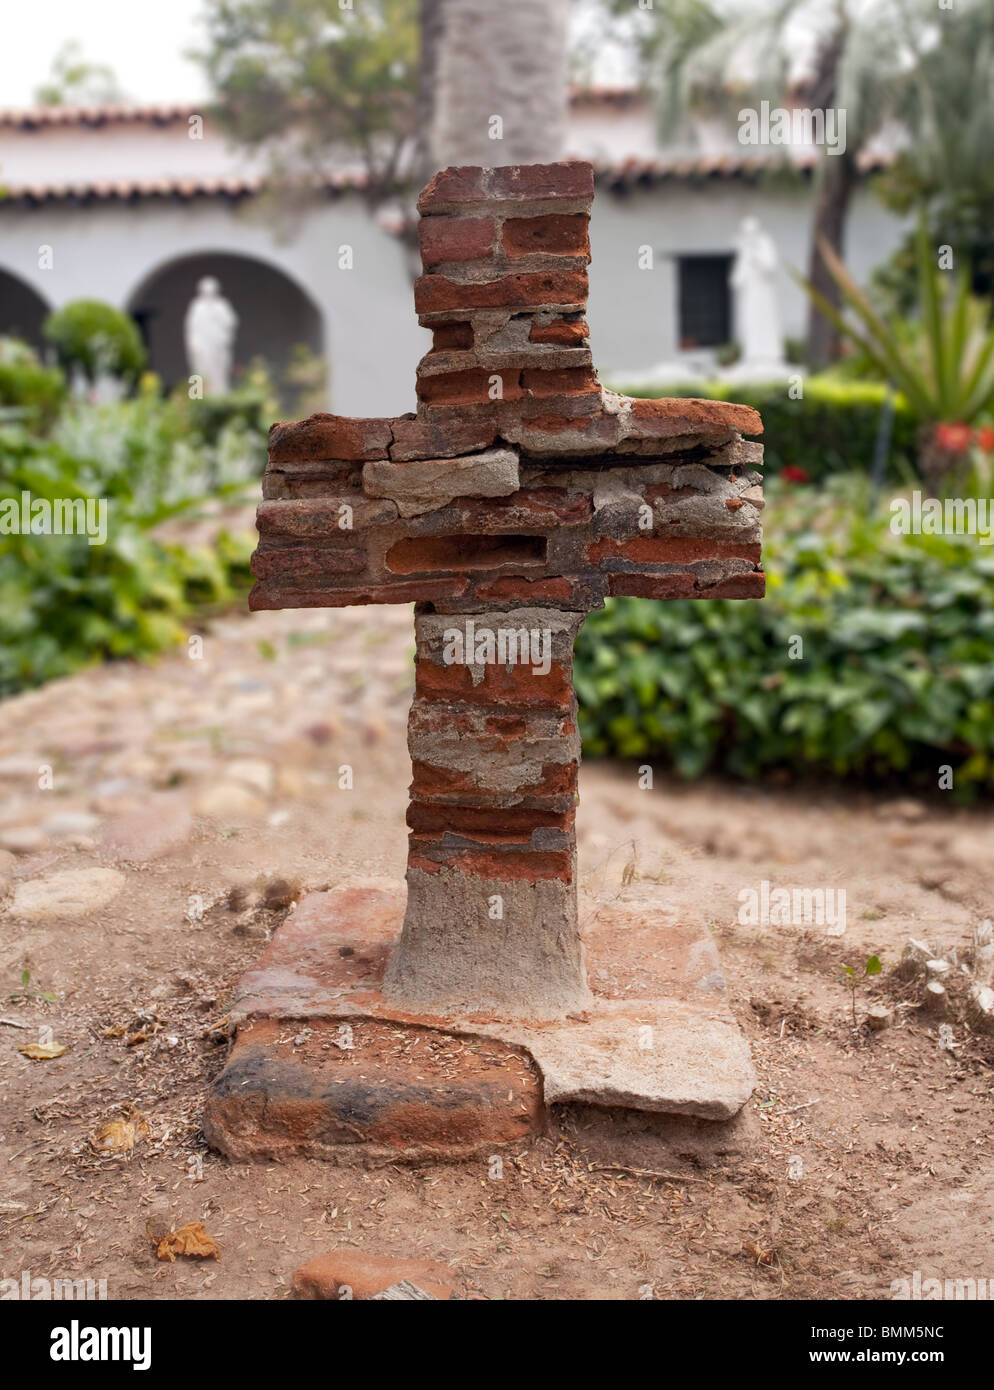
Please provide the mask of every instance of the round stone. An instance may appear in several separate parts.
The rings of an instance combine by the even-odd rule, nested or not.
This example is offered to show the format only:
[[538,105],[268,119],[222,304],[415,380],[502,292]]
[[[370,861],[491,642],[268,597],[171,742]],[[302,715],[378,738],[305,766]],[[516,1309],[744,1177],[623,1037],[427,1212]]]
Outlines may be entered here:
[[196,814],[209,819],[227,820],[258,816],[265,812],[265,804],[257,795],[241,784],[233,782],[222,782],[203,791],[198,798],[194,807]]
[[25,855],[34,853],[43,849],[47,843],[47,838],[43,830],[36,826],[11,826],[0,831],[0,848],[17,855]]
[[30,920],[82,916],[107,906],[119,894],[125,883],[125,876],[115,870],[103,868],[89,868],[55,873],[39,879],[29,880],[17,886],[11,906],[11,913],[14,917]]

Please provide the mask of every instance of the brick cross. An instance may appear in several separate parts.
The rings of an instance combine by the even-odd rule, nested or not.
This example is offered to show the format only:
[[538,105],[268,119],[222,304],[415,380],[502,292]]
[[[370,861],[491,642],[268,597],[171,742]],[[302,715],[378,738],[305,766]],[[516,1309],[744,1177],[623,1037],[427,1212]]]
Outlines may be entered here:
[[412,1013],[465,1008],[559,1017],[589,1002],[577,917],[574,819],[580,751],[572,673],[573,643],[585,616],[612,594],[664,599],[762,597],[760,444],[742,439],[763,429],[756,411],[742,405],[702,400],[636,400],[602,389],[593,366],[585,315],[593,172],[587,163],[446,169],[419,197],[424,273],[415,286],[415,309],[435,340],[417,369],[418,412],[393,419],[355,419],[326,415],[272,427],[254,562],[253,609],[416,602],[416,685],[407,734],[413,767],[409,812],[408,898],[403,934],[387,968],[384,993]]

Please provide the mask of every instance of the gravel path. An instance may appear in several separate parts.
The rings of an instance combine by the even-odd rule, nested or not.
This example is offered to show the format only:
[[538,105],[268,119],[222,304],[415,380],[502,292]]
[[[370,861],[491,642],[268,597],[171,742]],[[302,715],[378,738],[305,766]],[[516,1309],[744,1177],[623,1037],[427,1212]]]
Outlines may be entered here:
[[[608,899],[633,878],[657,883],[663,916],[711,924],[762,1079],[740,1144],[691,1167],[692,1144],[576,1109],[494,1180],[485,1165],[361,1172],[318,1164],[240,1168],[205,1151],[198,1123],[204,1092],[223,1060],[228,992],[297,895],[350,877],[403,875],[408,764],[404,737],[412,680],[413,625],[407,607],[229,616],[153,666],[103,666],[0,704],[0,1017],[0,1163],[8,1177],[0,1205],[0,1272],[107,1277],[115,1297],[285,1297],[297,1264],[335,1246],[445,1261],[471,1296],[531,1298],[674,1297],[888,1297],[891,1282],[920,1269],[945,1277],[981,1276],[994,1228],[993,1043],[954,1014],[945,1022],[920,1010],[918,995],[885,971],[859,1003],[888,1002],[894,1023],[877,1036],[853,1031],[837,965],[878,953],[893,966],[909,934],[942,951],[963,951],[978,920],[990,915],[991,815],[866,795],[675,784],[659,773],[653,789],[640,789],[635,767],[587,766],[578,821],[582,896]],[[848,929],[841,939],[818,927],[739,922],[739,893],[771,886],[846,888]],[[223,1261],[158,1263],[145,1222],[165,1205],[173,1222],[203,1220],[223,1249]],[[129,1116],[139,1127],[139,1146],[120,1157],[99,1151],[92,1141],[103,1124]],[[44,1037],[68,1050],[52,1060],[32,1061],[17,1048]]]

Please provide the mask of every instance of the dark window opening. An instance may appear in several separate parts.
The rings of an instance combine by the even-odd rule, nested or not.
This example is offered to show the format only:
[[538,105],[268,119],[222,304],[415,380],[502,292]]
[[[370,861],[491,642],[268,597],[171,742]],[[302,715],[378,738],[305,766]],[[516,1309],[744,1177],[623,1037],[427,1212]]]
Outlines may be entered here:
[[733,258],[731,254],[683,256],[677,258],[678,280],[679,345],[682,350],[716,347],[729,343],[732,337],[731,306],[729,276]]

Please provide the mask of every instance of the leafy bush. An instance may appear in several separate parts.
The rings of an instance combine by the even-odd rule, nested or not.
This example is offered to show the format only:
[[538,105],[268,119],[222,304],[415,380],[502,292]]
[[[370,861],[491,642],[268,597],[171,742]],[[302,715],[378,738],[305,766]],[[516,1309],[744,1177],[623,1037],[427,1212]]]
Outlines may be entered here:
[[[865,480],[848,478],[814,491],[771,485],[764,545],[769,594],[763,602],[615,600],[588,618],[577,645],[576,678],[585,750],[590,754],[663,758],[688,778],[712,769],[751,779],[773,769],[871,777],[926,775],[935,787],[940,765],[952,765],[957,792],[994,789],[994,549],[973,539],[891,534],[887,506],[867,516]],[[803,660],[789,659],[789,645],[794,636],[803,638]]]
[[137,325],[127,314],[99,300],[80,299],[48,314],[43,327],[44,336],[52,345],[61,364],[68,370],[79,368],[88,381],[93,382],[103,373],[131,382],[137,379],[145,364],[146,354]]
[[257,478],[265,465],[266,434],[237,421],[220,428],[211,443],[197,433],[188,401],[183,397],[159,400],[154,380],[133,401],[102,404],[76,402],[61,414],[51,433],[51,442],[77,461],[81,483],[97,495],[104,488],[117,486],[124,476],[138,514],[149,518],[169,512],[178,505],[209,499]]
[[16,339],[0,337],[0,408],[8,409],[17,408],[26,412],[26,417],[43,426],[54,417],[66,394],[65,378],[57,368],[43,367],[31,346]]
[[37,437],[19,423],[0,425],[0,498],[65,499],[106,500],[109,523],[106,544],[90,545],[85,535],[0,534],[0,695],[62,675],[100,659],[151,655],[186,635],[183,622],[199,604],[224,602],[247,583],[252,537],[219,534],[207,549],[166,542],[155,531],[168,517],[192,513],[205,500],[232,493],[257,471],[264,440],[235,426],[222,432],[215,449],[189,439],[180,409],[149,396],[103,407],[77,402],[66,409],[47,440]]
[[843,337],[849,339],[882,379],[891,380],[901,389],[919,424],[918,468],[933,494],[955,485],[951,476],[959,469],[958,451],[945,448],[942,434],[950,427],[976,426],[987,419],[994,406],[994,333],[988,300],[970,293],[970,276],[962,266],[953,276],[939,265],[921,213],[916,232],[918,298],[916,315],[908,319],[882,315],[831,248],[820,242],[821,255],[848,312],[838,312],[812,284],[802,280],[815,303]]
[[[751,385],[720,383],[655,387],[650,390],[634,388],[627,393],[644,396],[694,396],[737,401],[755,407],[764,419],[765,473],[770,477],[786,467],[799,468],[813,481],[857,469],[871,470],[880,420],[887,389],[877,382],[852,382],[827,373],[805,379],[803,399],[790,399],[785,383]],[[916,420],[905,399],[896,395],[887,473],[894,481],[905,481],[913,470],[916,447]]]
[[804,282],[815,303],[843,336],[849,338],[873,364],[882,379],[892,380],[900,387],[923,426],[955,421],[972,424],[994,406],[994,327],[990,322],[990,303],[969,293],[969,276],[962,268],[952,277],[936,263],[935,249],[928,237],[923,215],[917,227],[918,316],[909,320],[882,316],[833,250],[823,242],[820,252],[850,314],[836,310],[809,282]]
[[[238,423],[245,431],[257,433],[261,438],[267,437],[270,423],[279,416],[279,399],[264,360],[256,358],[251,362],[234,389],[225,394],[189,399],[181,389],[176,396],[177,402],[189,413],[189,425],[210,444],[216,444],[226,427]],[[264,454],[260,461],[260,469],[265,461]]]

